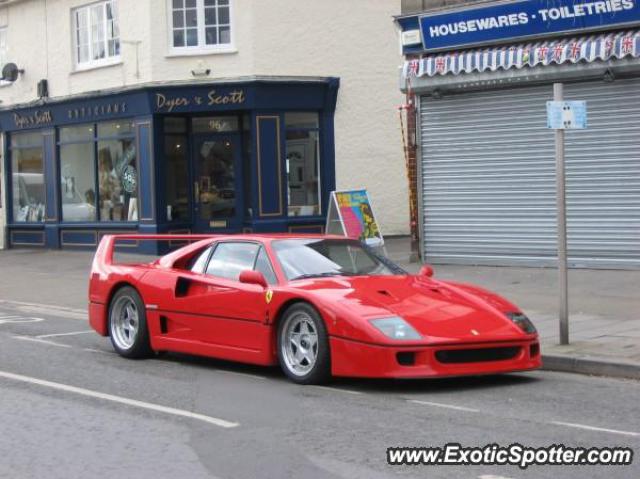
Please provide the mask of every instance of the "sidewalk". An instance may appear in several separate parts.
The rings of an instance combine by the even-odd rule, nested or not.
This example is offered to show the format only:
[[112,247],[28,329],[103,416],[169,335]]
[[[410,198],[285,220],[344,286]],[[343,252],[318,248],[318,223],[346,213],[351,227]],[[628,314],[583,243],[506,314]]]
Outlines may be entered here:
[[[532,319],[540,334],[545,368],[557,370],[640,379],[640,271],[570,269],[569,274],[569,319],[570,345],[559,346],[557,271],[553,268],[498,267],[443,265],[434,265],[435,278],[477,284],[504,296],[519,306]],[[409,241],[405,238],[392,238],[386,242],[388,255],[408,270],[414,272],[421,266],[416,263],[409,263]]]
[[[567,371],[640,379],[640,271],[574,269],[569,272],[570,330],[570,345],[558,346],[558,300],[556,288],[557,274],[554,268],[482,267],[470,266],[435,265],[435,278],[477,284],[502,295],[521,307],[538,328],[542,341],[542,350],[546,368]],[[0,252],[0,300],[45,304],[87,310],[87,282],[93,252],[74,251],[14,249]],[[421,265],[409,262],[409,244],[407,239],[388,239],[387,248],[389,256],[411,272],[416,272]]]

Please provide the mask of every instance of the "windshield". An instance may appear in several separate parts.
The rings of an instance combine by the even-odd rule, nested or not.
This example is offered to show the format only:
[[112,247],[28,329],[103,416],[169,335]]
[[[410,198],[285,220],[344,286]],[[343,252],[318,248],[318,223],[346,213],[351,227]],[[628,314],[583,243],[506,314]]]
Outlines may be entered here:
[[406,274],[402,269],[389,260],[378,255],[358,241],[352,240],[308,238],[310,239],[294,239],[273,241],[272,246],[286,276],[290,280],[312,277],[342,275],[383,275]]

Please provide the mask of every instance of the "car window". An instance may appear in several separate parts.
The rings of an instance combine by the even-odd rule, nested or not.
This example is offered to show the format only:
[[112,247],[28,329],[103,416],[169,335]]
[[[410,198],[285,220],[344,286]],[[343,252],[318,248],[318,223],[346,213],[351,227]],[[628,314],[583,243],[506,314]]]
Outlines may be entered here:
[[269,284],[273,284],[277,283],[276,276],[272,267],[265,249],[261,247],[257,257],[254,269],[262,273]]
[[320,276],[343,275],[353,276],[358,275],[382,275],[407,274],[402,269],[387,259],[380,257],[359,241],[347,239],[319,238],[309,238],[305,239],[295,239],[277,240],[272,243],[276,256],[288,280]]
[[234,280],[238,280],[241,272],[245,270],[253,270],[256,258],[260,244],[244,242],[225,242],[219,244],[215,249],[207,267],[206,274],[210,275]]
[[194,256],[188,269],[195,273],[204,273],[205,268],[211,251],[214,246],[210,246],[198,255]]

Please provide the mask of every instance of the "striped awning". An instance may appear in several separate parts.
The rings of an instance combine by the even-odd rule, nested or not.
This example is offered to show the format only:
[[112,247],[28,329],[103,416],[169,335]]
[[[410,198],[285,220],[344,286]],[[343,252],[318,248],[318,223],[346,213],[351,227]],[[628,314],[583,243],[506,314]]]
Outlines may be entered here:
[[555,40],[543,42],[439,54],[405,61],[403,68],[403,78],[410,78],[440,75],[493,71],[500,69],[508,70],[514,68],[518,69],[543,65],[585,62],[600,60],[621,59],[627,57],[640,57],[640,31],[635,30],[604,35]]

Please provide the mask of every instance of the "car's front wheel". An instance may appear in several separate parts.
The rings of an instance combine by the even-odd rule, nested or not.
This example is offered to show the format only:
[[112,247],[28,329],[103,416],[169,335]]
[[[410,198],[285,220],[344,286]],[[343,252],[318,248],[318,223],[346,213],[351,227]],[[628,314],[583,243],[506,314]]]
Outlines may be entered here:
[[129,358],[140,358],[149,356],[152,352],[150,345],[144,304],[140,296],[135,289],[129,286],[125,286],[118,290],[111,300],[109,311],[109,330],[111,341],[115,350],[122,356]]
[[288,308],[279,322],[278,335],[278,357],[280,365],[286,375],[295,382],[301,384],[318,384],[327,381],[330,377],[330,355],[328,337],[324,323],[317,311],[310,305],[306,303],[297,303]]

